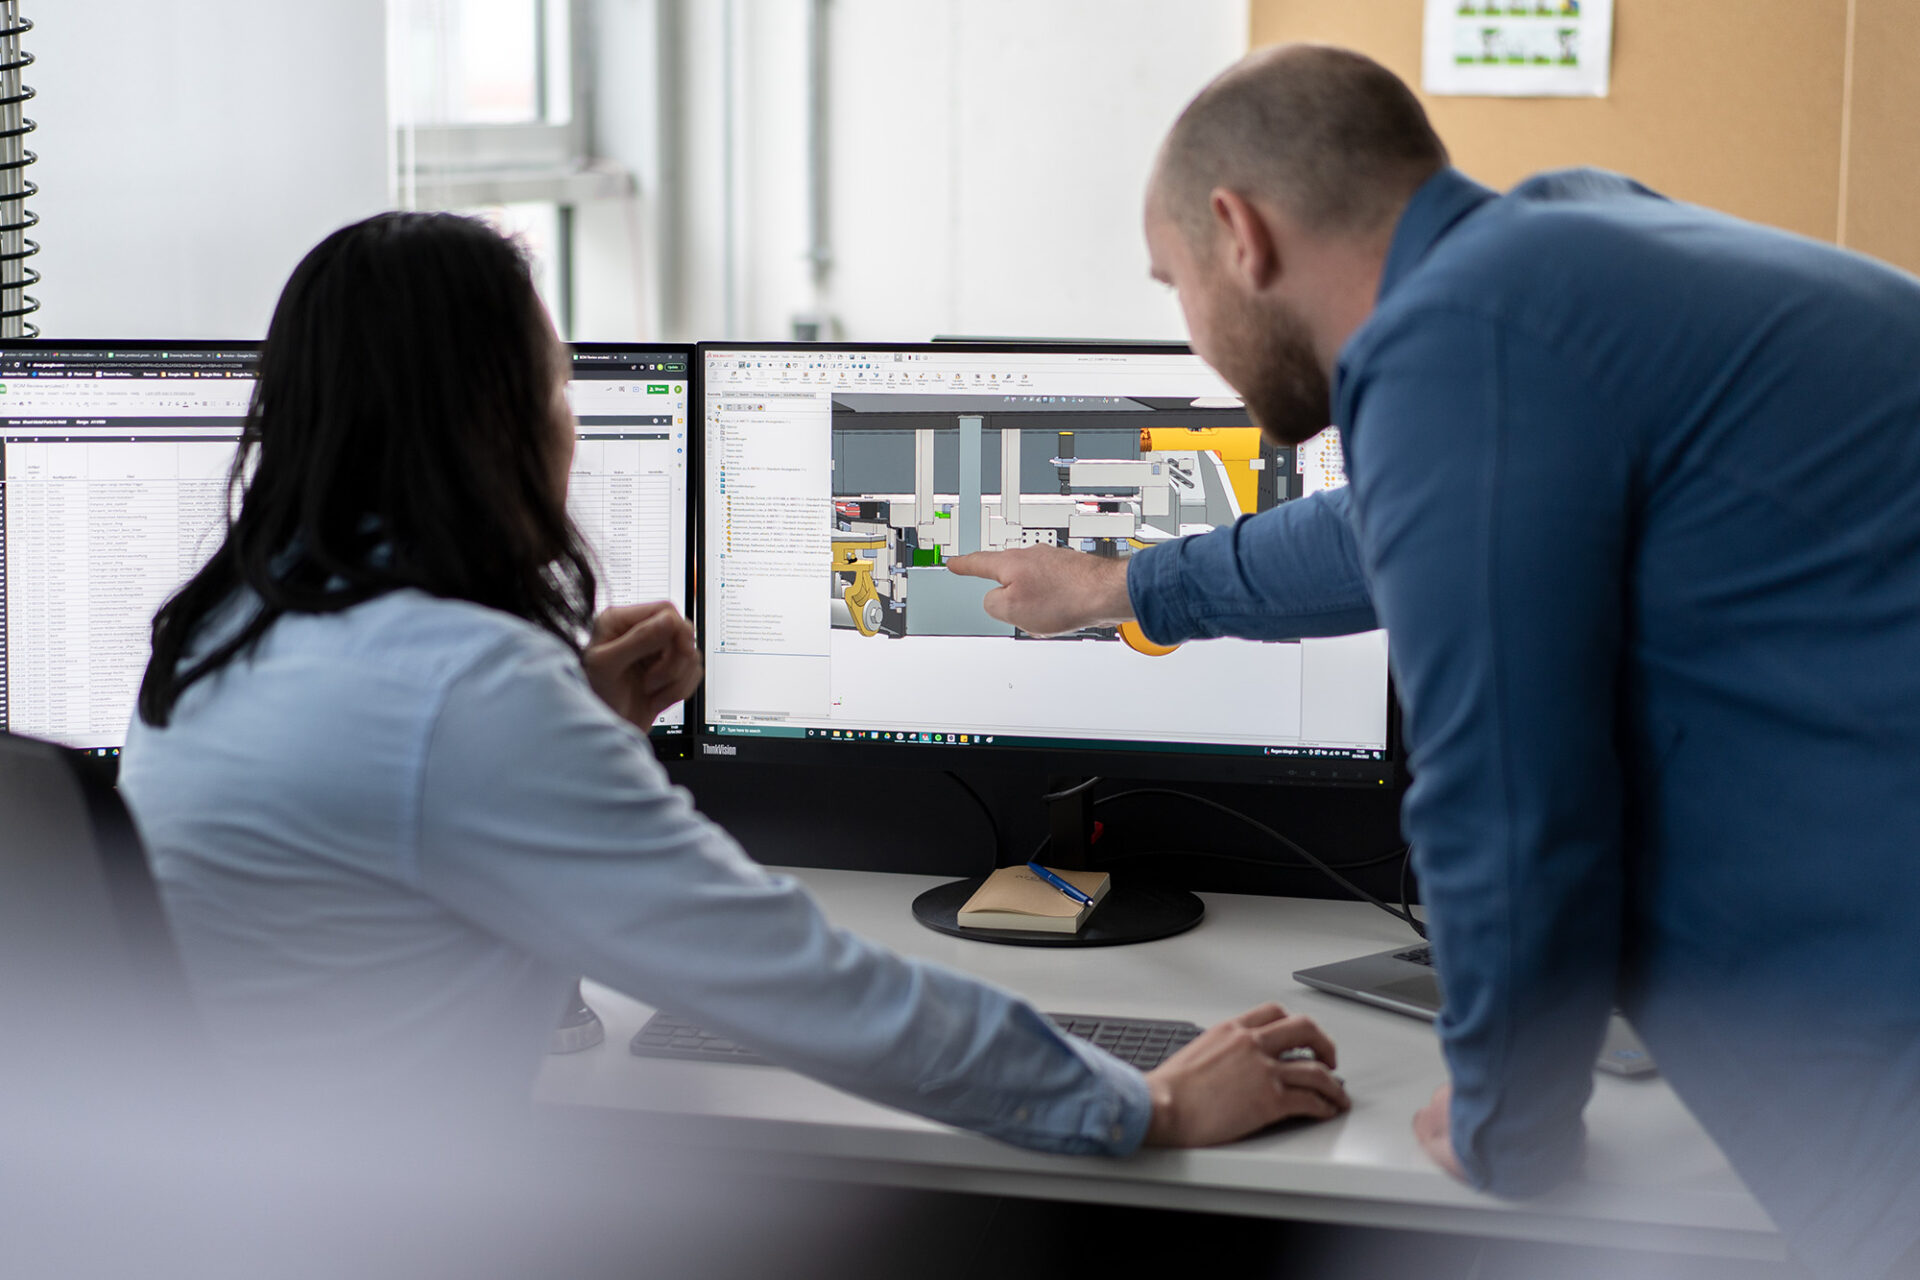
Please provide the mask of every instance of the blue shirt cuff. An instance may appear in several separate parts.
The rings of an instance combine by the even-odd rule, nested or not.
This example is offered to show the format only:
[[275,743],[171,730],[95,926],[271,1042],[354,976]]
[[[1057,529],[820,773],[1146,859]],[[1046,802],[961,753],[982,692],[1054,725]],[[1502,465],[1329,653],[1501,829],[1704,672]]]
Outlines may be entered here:
[[1455,1153],[1471,1186],[1498,1196],[1517,1199],[1543,1194],[1576,1175],[1585,1159],[1585,1125],[1576,1118],[1571,1125],[1535,1126],[1516,1131],[1514,1125],[1499,1123],[1471,1100],[1456,1094],[1450,1108],[1450,1125]]
[[1185,607],[1185,593],[1180,580],[1180,544],[1177,540],[1135,552],[1128,560],[1127,585],[1130,606],[1145,635],[1156,644],[1177,644],[1193,637],[1198,631]]
[[1092,1097],[1078,1107],[1078,1116],[1065,1106],[1061,1118],[1078,1139],[1077,1149],[1085,1153],[1112,1156],[1129,1156],[1142,1145],[1152,1118],[1151,1095],[1143,1072],[1103,1051],[1069,1036],[1069,1043],[1096,1073],[1100,1084]]
[[1350,520],[1351,498],[1344,487],[1291,501],[1210,531],[1147,547],[1130,557],[1127,574],[1128,599],[1145,635],[1158,644],[1177,644],[1194,638],[1234,637],[1256,640],[1285,640],[1361,633],[1379,627]]
[[1139,1070],[1076,1038],[1062,1034],[1062,1042],[1092,1073],[1085,1087],[1045,1101],[1019,1099],[999,1124],[983,1128],[989,1135],[1027,1148],[1061,1154],[1119,1157],[1130,1155],[1142,1145],[1152,1118],[1152,1102],[1146,1079]]

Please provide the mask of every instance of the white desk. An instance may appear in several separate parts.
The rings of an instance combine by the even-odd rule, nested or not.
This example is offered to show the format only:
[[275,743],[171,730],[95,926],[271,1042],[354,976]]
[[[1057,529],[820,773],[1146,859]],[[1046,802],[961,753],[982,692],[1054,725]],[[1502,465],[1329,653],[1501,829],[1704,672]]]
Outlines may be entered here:
[[1663,1082],[1599,1076],[1587,1114],[1590,1149],[1584,1178],[1541,1199],[1512,1203],[1466,1189],[1433,1166],[1412,1137],[1409,1118],[1446,1076],[1432,1029],[1419,1021],[1327,996],[1293,982],[1293,970],[1409,942],[1405,928],[1366,904],[1206,894],[1207,918],[1181,937],[1131,947],[1055,950],[999,946],[936,934],[911,920],[909,902],[939,878],[796,869],[833,920],[899,950],[945,963],[1022,993],[1047,1010],[1185,1019],[1206,1025],[1270,999],[1315,1018],[1334,1039],[1354,1108],[1341,1119],[1278,1131],[1216,1149],[1144,1152],[1125,1160],[1038,1155],[870,1104],[781,1069],[634,1058],[626,1044],[652,1010],[617,993],[588,984],[587,997],[607,1025],[603,1046],[546,1061],[536,1098],[615,1136],[697,1150],[702,1161],[752,1170],[897,1185],[1769,1259],[1785,1256],[1780,1237],[1711,1141]]

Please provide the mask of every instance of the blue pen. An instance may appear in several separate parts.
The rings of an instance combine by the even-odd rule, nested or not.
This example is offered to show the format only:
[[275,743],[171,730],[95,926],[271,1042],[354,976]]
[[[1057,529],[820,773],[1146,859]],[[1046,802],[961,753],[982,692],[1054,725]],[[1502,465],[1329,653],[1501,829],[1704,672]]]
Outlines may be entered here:
[[1048,869],[1033,861],[1029,861],[1025,866],[1039,877],[1068,897],[1083,906],[1091,905],[1094,899]]

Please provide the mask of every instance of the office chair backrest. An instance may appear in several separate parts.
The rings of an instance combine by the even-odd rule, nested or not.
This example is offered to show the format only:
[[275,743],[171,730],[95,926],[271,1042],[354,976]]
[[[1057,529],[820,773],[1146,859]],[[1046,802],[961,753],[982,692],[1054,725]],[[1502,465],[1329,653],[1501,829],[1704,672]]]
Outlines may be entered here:
[[[139,838],[114,789],[75,751],[0,733],[0,1274],[99,1277],[135,1272],[173,1277],[264,1274],[274,1263],[222,1265],[226,1238],[254,1229],[266,1200],[241,1198],[257,1184],[285,1192],[290,1182],[266,1183],[271,1167],[245,1142],[261,1131],[257,1115],[238,1104],[200,1030]],[[300,1256],[301,1241],[264,1234],[277,1262]]]
[[155,886],[135,829],[116,792],[105,780],[82,769],[77,754],[34,739],[0,734],[0,1012],[7,1014],[7,1031],[100,1028],[102,1019],[126,1031],[186,1027],[191,1021],[184,981]]

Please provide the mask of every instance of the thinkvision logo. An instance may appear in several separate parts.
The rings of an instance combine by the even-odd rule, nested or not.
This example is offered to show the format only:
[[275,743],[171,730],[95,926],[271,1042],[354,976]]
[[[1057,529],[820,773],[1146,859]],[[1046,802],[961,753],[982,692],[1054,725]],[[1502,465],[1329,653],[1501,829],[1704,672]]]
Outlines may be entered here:
[[726,756],[731,757],[737,755],[737,747],[731,744],[713,743],[703,743],[702,748],[703,755],[712,756]]

